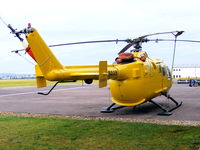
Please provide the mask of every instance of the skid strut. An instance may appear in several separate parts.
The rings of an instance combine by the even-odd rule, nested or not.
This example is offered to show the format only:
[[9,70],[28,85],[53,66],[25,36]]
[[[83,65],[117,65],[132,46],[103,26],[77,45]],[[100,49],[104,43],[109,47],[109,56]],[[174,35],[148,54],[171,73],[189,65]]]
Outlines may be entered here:
[[60,81],[57,81],[51,89],[46,93],[42,92],[38,92],[38,94],[43,95],[49,95],[54,88],[55,88],[58,83],[60,83]]
[[70,80],[68,81],[57,81],[51,89],[46,93],[42,92],[38,92],[37,94],[44,95],[45,95],[45,96],[50,94],[52,91],[57,85],[59,83],[72,82],[76,82],[76,80]]
[[162,110],[164,111],[162,112],[157,114],[159,115],[163,115],[168,116],[173,114],[172,111],[176,109],[182,105],[182,102],[179,103],[168,94],[166,93],[161,94],[166,97],[174,103],[175,103],[175,106],[169,109],[164,108],[164,107],[152,100],[148,101],[152,103]]
[[[114,105],[117,105],[114,103],[113,102],[110,106],[106,107],[104,107],[101,109],[101,113],[112,113],[114,110],[119,109],[127,106],[116,106]],[[113,106],[114,106],[115,106],[114,108]]]

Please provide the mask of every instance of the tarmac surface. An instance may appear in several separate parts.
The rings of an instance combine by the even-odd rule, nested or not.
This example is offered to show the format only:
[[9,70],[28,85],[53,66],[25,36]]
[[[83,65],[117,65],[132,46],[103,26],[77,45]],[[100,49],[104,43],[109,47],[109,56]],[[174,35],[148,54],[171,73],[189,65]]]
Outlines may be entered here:
[[[52,87],[41,88],[43,89],[38,89],[34,87],[20,87],[0,88],[0,112],[28,113],[39,114],[61,115],[66,116],[100,117],[124,118],[141,119],[166,120],[177,120],[196,121],[200,121],[200,87],[190,87],[187,85],[182,85],[174,84],[170,91],[170,95],[179,102],[183,102],[182,106],[175,110],[171,116],[160,116],[156,114],[163,111],[153,104],[149,102],[143,104],[136,107],[126,107],[116,110],[112,113],[101,113],[100,111],[102,107],[108,106],[112,104],[110,92],[108,87],[104,88],[98,88],[97,85],[90,85],[70,84],[57,86],[48,96],[38,95],[37,92],[46,92]],[[163,96],[158,97],[153,100],[167,107],[174,105],[167,98]]]

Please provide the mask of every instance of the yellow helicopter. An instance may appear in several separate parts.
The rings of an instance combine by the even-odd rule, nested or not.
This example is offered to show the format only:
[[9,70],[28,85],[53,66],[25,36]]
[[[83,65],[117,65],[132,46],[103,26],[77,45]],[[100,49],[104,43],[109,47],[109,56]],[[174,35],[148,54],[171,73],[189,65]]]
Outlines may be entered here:
[[[154,104],[163,110],[159,115],[171,115],[173,110],[181,106],[182,102],[178,102],[169,95],[168,92],[172,85],[172,78],[171,73],[169,69],[164,62],[158,59],[150,59],[147,54],[147,53],[141,50],[141,43],[151,41],[145,37],[160,34],[167,34],[171,33],[175,36],[175,40],[183,31],[166,32],[146,35],[132,40],[120,40],[129,43],[117,54],[119,55],[116,59],[116,64],[107,64],[107,61],[100,61],[98,65],[85,65],[63,66],[55,56],[40,35],[37,30],[30,25],[26,28],[18,32],[13,29],[10,25],[6,25],[11,29],[12,33],[16,35],[22,42],[24,40],[19,36],[24,33],[29,46],[25,48],[29,55],[38,63],[35,66],[36,79],[38,88],[45,87],[46,85],[46,80],[53,81],[57,81],[57,83],[52,87],[48,93],[38,93],[44,95],[48,95],[58,83],[63,82],[73,82],[79,80],[84,80],[86,84],[91,84],[93,80],[99,80],[99,88],[107,86],[107,81],[109,81],[110,86],[110,90],[112,97],[112,102],[114,103],[109,106],[102,109],[101,112],[106,113],[112,112],[117,109],[126,106],[136,106],[142,104],[146,102],[150,102]],[[156,102],[152,100],[154,98],[161,95],[166,97],[176,105],[168,110]],[[125,52],[133,45],[135,49],[128,53]],[[84,43],[90,43],[88,42],[81,42]],[[113,40],[116,42],[119,40]],[[117,104],[119,106],[113,106]],[[95,41],[98,42],[103,42],[101,41]]]

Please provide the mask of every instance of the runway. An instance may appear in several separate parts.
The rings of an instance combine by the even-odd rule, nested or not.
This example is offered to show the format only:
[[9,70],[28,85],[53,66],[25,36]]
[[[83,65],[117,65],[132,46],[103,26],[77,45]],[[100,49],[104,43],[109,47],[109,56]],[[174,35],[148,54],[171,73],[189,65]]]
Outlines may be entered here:
[[[131,107],[125,107],[116,111],[112,113],[100,113],[101,108],[107,106],[111,105],[111,96],[108,87],[99,89],[96,85],[90,85],[70,84],[57,86],[48,96],[38,95],[37,92],[46,92],[52,87],[47,87],[42,89],[38,89],[34,87],[22,87],[0,88],[0,112],[28,113],[41,114],[45,114],[73,116],[94,117],[102,117],[123,118],[163,120],[173,120],[200,121],[200,87],[190,87],[187,85],[182,85],[174,84],[170,91],[170,95],[179,102],[182,101],[183,105],[173,112],[172,116],[160,116],[156,114],[162,111],[154,105],[152,103],[148,102],[139,106],[135,108]],[[157,97],[153,100],[165,106],[171,105],[171,102],[162,96]]]

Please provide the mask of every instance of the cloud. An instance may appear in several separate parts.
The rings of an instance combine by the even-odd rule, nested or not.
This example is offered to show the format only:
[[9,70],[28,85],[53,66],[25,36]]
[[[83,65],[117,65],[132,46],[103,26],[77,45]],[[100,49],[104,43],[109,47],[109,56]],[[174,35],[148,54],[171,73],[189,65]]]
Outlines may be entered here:
[[[166,1],[160,0],[153,0],[149,1],[143,0],[100,0],[59,0],[55,1],[39,0],[28,2],[26,0],[6,1],[1,0],[0,14],[6,22],[11,23],[16,28],[21,29],[25,27],[30,21],[34,27],[38,29],[39,32],[47,43],[48,44],[54,44],[81,41],[111,39],[122,39],[133,38],[151,33],[176,30],[185,30],[186,32],[179,39],[200,39],[199,32],[200,21],[199,20],[200,12],[199,7],[200,1],[196,0],[170,0]],[[103,44],[94,46],[85,45],[70,47],[57,48],[53,50],[63,63],[70,64],[83,63],[95,63],[104,58],[111,62],[112,62],[116,54],[124,45],[111,45]],[[21,45],[19,41],[11,35],[9,35],[9,30],[0,21],[0,64],[7,64],[0,66],[2,71],[7,70],[8,66],[13,66],[22,72],[21,67],[23,63],[10,54],[10,50],[17,49],[21,49]],[[144,50],[148,51],[150,56],[154,58],[160,58],[167,61],[170,65],[171,57],[171,49],[173,49],[173,43],[160,43],[144,44]],[[199,44],[183,43],[177,44],[177,62],[182,63],[188,60],[188,63],[198,62],[196,56],[192,58],[192,55],[197,55],[199,52]],[[70,57],[75,51],[78,59],[74,62]],[[23,70],[30,71],[29,66],[24,64]],[[161,38],[159,36],[150,38]],[[87,62],[86,61],[87,56],[89,56]],[[174,38],[172,36],[168,38]]]

